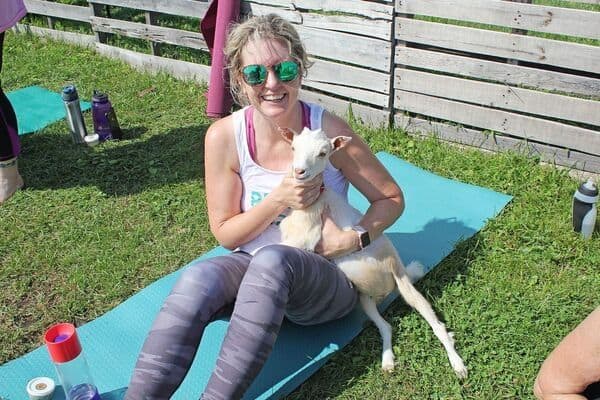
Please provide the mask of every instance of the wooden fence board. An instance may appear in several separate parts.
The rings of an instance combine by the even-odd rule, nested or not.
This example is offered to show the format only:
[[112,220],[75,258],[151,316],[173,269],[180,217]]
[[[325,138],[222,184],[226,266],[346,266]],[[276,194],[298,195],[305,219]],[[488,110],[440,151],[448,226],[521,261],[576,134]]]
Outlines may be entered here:
[[28,12],[30,13],[53,17],[60,18],[88,23],[91,15],[89,7],[83,6],[78,6],[52,2],[39,0],[25,0],[24,3]]
[[595,96],[600,100],[600,79],[592,78],[570,74],[486,60],[428,50],[396,46],[395,63],[422,69],[427,69],[474,78],[503,82],[512,85],[522,85],[543,90],[560,91],[574,95]]
[[93,30],[103,32],[123,35],[124,36],[149,40],[160,43],[167,43],[201,50],[208,51],[208,47],[201,33],[144,24],[121,20],[98,17],[91,17],[90,20]]
[[410,133],[425,136],[434,136],[446,141],[495,152],[504,151],[515,151],[521,154],[538,157],[543,162],[595,173],[600,173],[600,157],[576,151],[558,148],[539,143],[525,141],[517,138],[494,134],[464,127],[407,116],[403,114],[396,114],[394,117],[396,126]]
[[[312,55],[353,64],[360,66],[388,72],[391,67],[391,41],[368,37],[358,36],[354,34],[327,29],[326,23],[322,28],[317,28],[300,25],[294,25],[308,52]],[[259,4],[249,3],[252,15],[264,15],[275,12],[294,23],[302,23],[303,14],[295,11],[285,10],[281,11],[270,6],[263,6]],[[340,43],[345,44],[340,47]]]
[[326,29],[336,31],[350,33],[357,35],[374,37],[388,41],[392,39],[392,22],[384,20],[375,20],[359,17],[339,15],[322,15],[318,14],[302,13],[302,25],[308,27]]
[[348,116],[349,107],[351,106],[354,117],[361,120],[366,124],[373,126],[386,126],[389,124],[390,112],[385,110],[381,110],[358,104],[352,104],[347,100],[343,100],[320,93],[303,90],[300,94],[300,98],[304,101],[320,104],[330,112],[331,112],[342,117]]
[[241,14],[247,17],[250,15],[254,16],[267,15],[267,14],[274,13],[294,24],[301,24],[302,22],[301,13],[289,7],[283,8],[273,7],[273,5],[266,5],[258,3],[250,2],[243,2],[241,6]]
[[210,3],[208,0],[170,0],[166,1],[162,0],[90,0],[90,3],[100,4],[114,6],[123,7],[173,15],[190,17],[203,18]]
[[296,26],[297,30],[309,53],[314,56],[332,59],[382,71],[390,72],[391,66],[392,47],[390,42],[338,32],[322,29],[311,28],[300,26]]
[[592,154],[600,154],[600,132],[536,118],[454,101],[434,97],[416,93],[397,90],[395,94],[395,108],[401,110],[454,122],[465,125],[498,132],[526,139],[549,144],[560,147],[578,150]]
[[596,126],[600,126],[600,102],[553,94],[499,84],[495,84],[472,80],[399,68],[396,72],[395,89],[413,92],[486,106],[548,117],[561,120],[577,122]]
[[[321,11],[335,13],[353,14],[363,16],[375,20],[377,19],[392,20],[394,15],[394,6],[375,2],[368,2],[361,0],[251,0],[242,2],[242,6],[249,5],[259,4],[278,7],[290,10]],[[384,0],[390,3],[394,0]]]
[[360,0],[295,0],[293,2],[295,7],[301,9],[305,9],[313,11],[320,11],[336,13],[345,13],[361,15],[370,19],[376,19],[393,20],[394,10],[393,5],[390,5]]
[[89,35],[72,32],[62,31],[41,27],[34,26],[23,24],[18,24],[14,27],[16,32],[29,33],[59,41],[67,42],[68,43],[85,47],[94,47],[96,43],[96,39],[94,35]]
[[166,72],[178,78],[194,80],[200,83],[206,84],[209,80],[211,67],[194,63],[145,54],[100,43],[96,43],[96,50],[102,55],[121,60],[140,70],[156,73],[161,72]]
[[408,42],[420,43],[443,48],[531,62],[596,73],[600,73],[600,47],[520,35],[509,33],[499,32],[417,20],[399,17],[396,20],[396,39]]
[[390,91],[390,76],[389,74],[353,66],[320,59],[311,59],[314,63],[308,71],[308,75],[307,79],[316,82],[320,82],[369,90],[388,95]]
[[367,103],[384,108],[389,106],[389,96],[386,94],[382,94],[370,91],[344,86],[335,85],[325,82],[319,82],[308,80],[302,81],[307,87],[330,93],[334,95],[350,98],[358,101]]
[[515,3],[499,0],[396,0],[396,11],[400,13],[422,15],[508,27],[519,29],[596,39],[600,39],[600,13],[591,11],[520,3]]
[[389,42],[392,37],[392,22],[383,20],[373,20],[354,16],[340,15],[326,15],[314,14],[286,9],[280,9],[267,5],[249,3],[242,11],[247,14],[258,15],[266,15],[270,13],[276,13],[287,20],[297,25],[296,28],[304,27],[321,29],[371,37],[385,40]]

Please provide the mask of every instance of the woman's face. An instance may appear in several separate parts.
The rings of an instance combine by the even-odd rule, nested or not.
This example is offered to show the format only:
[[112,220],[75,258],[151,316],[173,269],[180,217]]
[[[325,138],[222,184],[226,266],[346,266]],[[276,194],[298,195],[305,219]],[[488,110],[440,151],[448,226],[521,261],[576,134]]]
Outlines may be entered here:
[[293,111],[298,99],[298,94],[301,83],[301,72],[298,67],[298,77],[288,82],[282,82],[277,76],[273,67],[284,61],[292,61],[286,43],[273,39],[261,39],[250,41],[244,48],[241,53],[243,67],[256,64],[267,66],[267,74],[266,81],[260,85],[251,86],[242,79],[242,87],[251,104],[260,112],[269,118],[280,118]]

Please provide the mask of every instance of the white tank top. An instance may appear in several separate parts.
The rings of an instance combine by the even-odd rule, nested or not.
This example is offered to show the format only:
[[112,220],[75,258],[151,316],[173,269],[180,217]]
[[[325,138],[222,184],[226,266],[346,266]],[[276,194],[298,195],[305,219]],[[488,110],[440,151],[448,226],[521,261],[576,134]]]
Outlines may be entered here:
[[[242,183],[243,190],[241,202],[241,208],[242,212],[249,210],[267,196],[284,178],[288,171],[276,171],[267,169],[259,165],[252,159],[248,142],[247,129],[247,123],[252,124],[252,121],[246,121],[246,107],[233,113],[234,132],[239,162],[239,173]],[[253,255],[262,247],[271,244],[281,244],[281,236],[279,224],[286,214],[282,214],[258,236],[252,240],[240,246],[237,250],[241,250]],[[325,187],[338,193],[346,199],[349,185],[347,180],[340,171],[328,162],[323,177]],[[309,108],[310,129],[320,129],[322,122],[323,108],[317,104],[305,103]]]

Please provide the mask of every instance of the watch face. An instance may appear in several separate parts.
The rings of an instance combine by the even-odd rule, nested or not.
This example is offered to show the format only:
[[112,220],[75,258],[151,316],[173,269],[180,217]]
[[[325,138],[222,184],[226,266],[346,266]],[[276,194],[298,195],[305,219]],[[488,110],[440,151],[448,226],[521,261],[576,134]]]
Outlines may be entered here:
[[361,247],[363,248],[367,247],[370,243],[370,239],[368,231],[365,231],[360,234]]
[[361,249],[364,248],[370,244],[370,239],[369,232],[361,226],[357,225],[352,228],[355,232],[357,232],[359,238],[360,244]]

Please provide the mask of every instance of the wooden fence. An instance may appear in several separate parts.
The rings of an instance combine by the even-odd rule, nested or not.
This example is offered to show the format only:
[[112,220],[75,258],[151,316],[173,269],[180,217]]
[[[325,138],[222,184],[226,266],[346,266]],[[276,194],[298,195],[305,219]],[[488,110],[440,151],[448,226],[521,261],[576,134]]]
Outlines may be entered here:
[[[438,136],[446,140],[495,151],[518,148],[540,157],[543,161],[600,173],[600,17],[599,0],[577,0],[585,9],[529,4],[530,0],[328,0],[243,0],[242,17],[276,12],[295,24],[314,62],[304,83],[303,99],[320,103],[338,114],[347,114],[350,104],[353,115],[372,125],[393,124],[412,133]],[[207,46],[196,25],[189,31],[161,25],[160,17],[166,15],[191,17],[199,22],[208,8],[209,0],[70,0],[83,5],[73,5],[41,0],[25,0],[29,13],[46,17],[49,27],[22,25],[17,28],[96,48],[102,54],[121,59],[141,69],[166,71],[178,77],[207,82],[211,68],[206,65],[161,57],[161,45],[168,44],[207,52]],[[110,35],[147,40],[150,45],[147,54],[108,44]],[[89,27],[90,35],[53,29],[56,18],[80,22]],[[137,9],[137,21],[115,18],[109,10]]]

